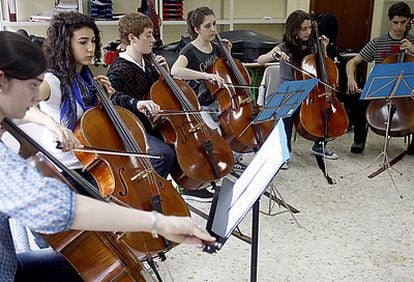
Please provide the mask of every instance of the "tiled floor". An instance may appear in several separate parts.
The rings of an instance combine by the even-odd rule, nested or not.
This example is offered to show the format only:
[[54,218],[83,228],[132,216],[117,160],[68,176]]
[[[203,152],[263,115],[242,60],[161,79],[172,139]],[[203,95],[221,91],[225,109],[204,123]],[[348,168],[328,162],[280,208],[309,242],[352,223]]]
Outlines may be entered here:
[[[403,174],[399,175],[393,168],[389,171],[395,180],[396,186],[392,184],[390,176],[385,172],[371,179],[367,177],[382,162],[382,158],[376,159],[382,150],[385,139],[370,132],[365,152],[360,155],[351,154],[349,150],[352,140],[352,131],[330,143],[329,147],[339,155],[338,160],[327,162],[328,172],[336,181],[336,185],[329,185],[316,165],[315,159],[310,152],[312,143],[299,137],[293,144],[293,150],[289,169],[280,171],[273,182],[288,203],[301,211],[295,216],[301,227],[297,225],[289,213],[283,213],[276,216],[260,215],[260,234],[257,281],[414,281],[414,191],[413,178],[414,156],[407,156],[393,167]],[[249,281],[250,273],[250,245],[232,236],[218,253],[211,255],[193,247],[180,245],[168,253],[166,263],[160,263],[160,269],[165,281]],[[405,148],[402,138],[396,139],[390,141],[389,155],[391,159]],[[250,234],[251,215],[249,213],[240,226],[243,232]],[[267,198],[262,197],[261,210],[266,211],[268,203]],[[209,204],[194,204],[207,212],[209,208]],[[201,224],[206,224],[204,220],[196,216]],[[272,211],[283,211],[277,207]]]

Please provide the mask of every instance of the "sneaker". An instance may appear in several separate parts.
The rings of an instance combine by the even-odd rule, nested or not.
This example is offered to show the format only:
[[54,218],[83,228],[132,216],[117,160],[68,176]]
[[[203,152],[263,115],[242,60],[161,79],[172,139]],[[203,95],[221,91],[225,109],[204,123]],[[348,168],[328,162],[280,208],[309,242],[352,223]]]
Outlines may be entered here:
[[247,167],[247,165],[241,162],[236,162],[233,167],[233,171],[238,172],[243,172]]
[[289,167],[289,161],[287,161],[284,163],[283,164],[281,167],[282,170],[287,170]]
[[364,150],[365,144],[363,143],[358,144],[354,142],[351,146],[350,152],[351,151],[353,153],[358,154],[362,153]]
[[213,199],[213,193],[212,193],[206,189],[202,189],[198,190],[192,190],[182,191],[181,194],[182,198],[186,201],[188,200],[192,200],[200,202],[211,202]]
[[312,153],[316,155],[321,156],[327,159],[334,160],[336,160],[338,157],[335,153],[330,151],[325,146],[325,150],[323,153],[323,149],[321,145],[317,144],[315,144],[312,148]]

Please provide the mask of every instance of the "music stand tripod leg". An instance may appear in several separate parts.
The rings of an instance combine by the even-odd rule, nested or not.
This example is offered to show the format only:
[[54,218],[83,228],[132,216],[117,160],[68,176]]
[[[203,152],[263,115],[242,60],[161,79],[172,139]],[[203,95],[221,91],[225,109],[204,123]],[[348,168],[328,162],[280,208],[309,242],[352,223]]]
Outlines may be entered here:
[[388,98],[387,101],[387,108],[388,114],[386,123],[386,127],[384,147],[383,150],[379,156],[383,155],[382,166],[380,169],[373,173],[368,176],[368,178],[372,178],[379,174],[381,172],[385,170],[386,170],[390,178],[393,185],[400,197],[401,198],[403,198],[400,192],[390,171],[388,170],[391,168],[401,175],[403,174],[394,168],[392,167],[391,167],[388,156],[388,150],[389,142],[391,138],[390,134],[391,122],[396,110],[395,105],[392,104],[390,98]]
[[286,204],[286,202],[277,188],[272,184],[271,185],[271,189],[276,193],[278,198],[284,203],[285,203],[284,207],[285,207],[292,217],[298,226],[299,228],[303,228],[302,227],[299,223],[292,210],[288,204]]

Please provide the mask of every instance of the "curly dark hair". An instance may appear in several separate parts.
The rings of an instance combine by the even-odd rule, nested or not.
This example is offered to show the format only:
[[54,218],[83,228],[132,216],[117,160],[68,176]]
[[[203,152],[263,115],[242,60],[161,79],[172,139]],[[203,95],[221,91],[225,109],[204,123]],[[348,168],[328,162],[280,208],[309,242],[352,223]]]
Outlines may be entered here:
[[70,85],[75,76],[75,64],[73,56],[71,52],[71,40],[75,31],[84,27],[88,27],[92,29],[94,33],[96,46],[94,55],[97,62],[101,59],[101,44],[100,33],[94,20],[85,15],[72,11],[70,12],[61,12],[55,15],[52,19],[49,27],[47,31],[47,37],[44,42],[43,47],[44,52],[46,55],[49,69],[58,76],[62,83]]
[[[306,20],[312,21],[312,18],[310,14],[304,11],[300,10],[296,10],[289,15],[286,21],[285,33],[282,40],[286,42],[288,49],[292,51],[292,57],[301,60],[305,54],[303,53],[302,46],[305,45],[310,49],[314,46],[315,43],[313,34],[307,42],[304,42],[297,36],[301,28],[302,23]],[[295,63],[301,63],[300,62]]]

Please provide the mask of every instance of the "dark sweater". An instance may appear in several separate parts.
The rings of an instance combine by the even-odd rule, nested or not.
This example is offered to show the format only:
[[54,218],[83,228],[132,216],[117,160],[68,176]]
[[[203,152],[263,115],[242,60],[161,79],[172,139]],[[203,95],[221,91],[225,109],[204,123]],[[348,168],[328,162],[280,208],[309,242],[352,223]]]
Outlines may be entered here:
[[125,59],[118,57],[113,63],[109,69],[107,75],[114,89],[115,87],[116,93],[110,97],[114,105],[120,106],[125,108],[136,114],[144,125],[147,131],[151,131],[151,126],[144,114],[137,110],[137,102],[145,99],[145,95],[149,92],[153,83],[158,80],[159,75],[149,61],[145,61],[145,72],[137,65]]

